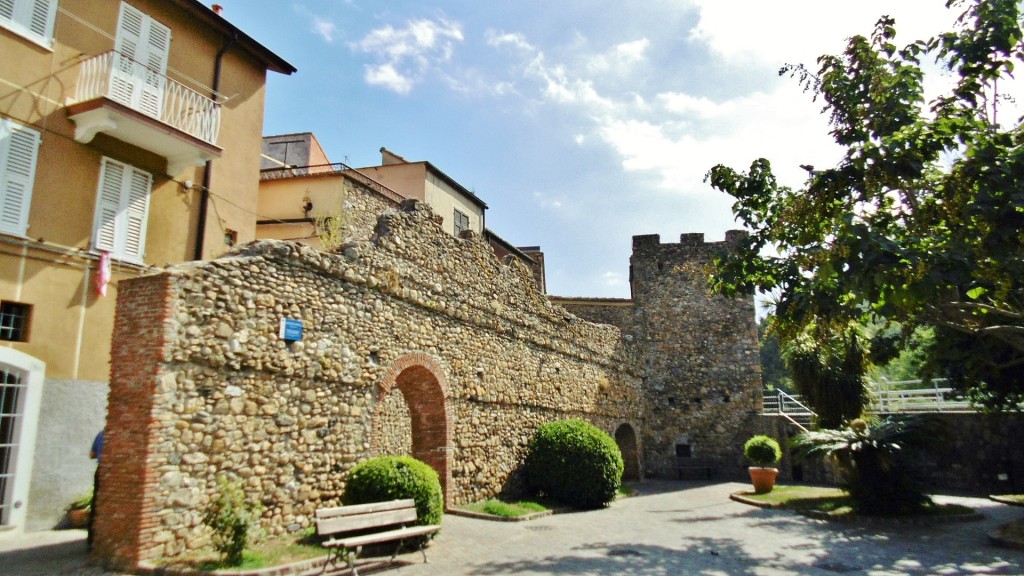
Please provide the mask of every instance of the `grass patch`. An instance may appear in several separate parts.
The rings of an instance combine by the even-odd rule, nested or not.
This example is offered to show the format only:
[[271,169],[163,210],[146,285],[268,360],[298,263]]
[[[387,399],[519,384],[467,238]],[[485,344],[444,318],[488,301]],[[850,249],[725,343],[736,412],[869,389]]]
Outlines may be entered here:
[[631,497],[637,493],[637,489],[631,486],[621,485],[618,490],[618,497]]
[[235,566],[227,566],[216,552],[209,551],[192,553],[169,561],[166,566],[172,568],[185,568],[211,572],[223,569],[241,569],[250,570],[282,565],[327,555],[327,550],[305,539],[293,538],[283,538],[263,541],[246,550],[243,554],[243,561],[241,565]]
[[999,526],[996,530],[996,535],[1006,540],[1023,543],[1024,543],[1024,520],[1020,520]]
[[1004,495],[999,495],[993,497],[1002,502],[1015,505],[1024,506],[1024,494],[1008,494]]
[[824,511],[830,511],[848,504],[849,498],[845,491],[835,488],[826,488],[806,486],[789,486],[777,485],[772,491],[765,494],[743,494],[744,498],[775,507],[800,510],[809,509],[816,509]]
[[[852,517],[857,515],[852,506],[852,500],[846,492],[840,489],[805,486],[776,486],[774,490],[766,494],[741,494],[747,499],[780,508],[802,512],[813,512],[826,514],[831,517]],[[975,512],[971,508],[954,504],[932,504],[924,505],[922,510],[911,514],[901,515],[899,517],[942,517],[966,515]]]
[[464,509],[474,512],[506,518],[514,518],[537,512],[542,512],[548,509],[541,504],[530,501],[520,501],[512,503],[505,502],[493,498],[485,501],[474,503],[463,506]]

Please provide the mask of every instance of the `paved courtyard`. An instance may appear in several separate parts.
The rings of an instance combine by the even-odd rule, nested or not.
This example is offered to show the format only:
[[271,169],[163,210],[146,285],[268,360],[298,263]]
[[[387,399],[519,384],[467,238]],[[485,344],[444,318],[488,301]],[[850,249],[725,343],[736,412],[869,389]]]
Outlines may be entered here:
[[[883,524],[861,525],[827,523],[780,511],[758,509],[731,501],[727,495],[747,488],[747,484],[650,481],[639,484],[639,494],[599,511],[558,515],[521,523],[503,523],[445,515],[442,532],[428,550],[429,564],[423,564],[419,553],[404,554],[395,565],[373,559],[362,562],[360,573],[402,576],[465,574],[470,575],[559,575],[563,574],[742,575],[903,575],[1024,574],[1024,552],[990,546],[985,534],[1000,524],[1024,517],[1024,510],[977,498],[937,497],[938,501],[964,503],[985,514],[985,520],[925,526]],[[13,538],[0,536],[0,575],[28,576],[62,574],[100,576],[103,570],[85,566],[84,533],[66,530]]]

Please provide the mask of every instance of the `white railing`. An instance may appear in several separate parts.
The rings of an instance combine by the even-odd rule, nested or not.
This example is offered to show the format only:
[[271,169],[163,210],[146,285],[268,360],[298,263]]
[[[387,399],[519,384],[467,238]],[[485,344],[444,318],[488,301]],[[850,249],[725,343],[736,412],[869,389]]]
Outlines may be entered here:
[[797,395],[791,395],[781,390],[773,392],[765,391],[764,396],[764,413],[776,413],[790,421],[793,424],[805,431],[811,424],[815,414],[812,410],[801,402],[801,398]]
[[77,83],[74,100],[79,103],[104,97],[154,118],[172,127],[215,146],[219,134],[221,109],[219,104],[155,70],[116,51],[109,51],[82,62]]
[[[888,414],[922,412],[969,412],[975,410],[964,397],[951,388],[939,385],[946,382],[942,379],[933,380],[930,387],[920,387],[922,380],[895,381],[891,382],[883,378],[881,382],[869,383],[869,395],[870,399],[866,412],[874,414]],[[778,414],[799,425],[814,417],[815,413],[803,403],[803,399],[798,395],[792,395],[780,390],[764,391],[764,414]]]
[[932,380],[932,386],[925,388],[907,388],[907,386],[919,385],[923,382],[919,380],[898,381],[890,382],[884,378],[879,382],[875,383],[872,390],[873,396],[870,411],[877,413],[934,412],[964,412],[973,410],[969,402],[959,393],[948,387],[939,386],[947,381],[943,379]]

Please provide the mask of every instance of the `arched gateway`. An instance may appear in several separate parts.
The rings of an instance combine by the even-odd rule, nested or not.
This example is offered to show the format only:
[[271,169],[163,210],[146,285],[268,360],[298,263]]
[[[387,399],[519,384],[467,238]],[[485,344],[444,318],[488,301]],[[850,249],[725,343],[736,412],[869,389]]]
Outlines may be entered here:
[[621,452],[624,462],[624,470],[622,479],[625,481],[640,481],[639,451],[637,444],[636,434],[632,426],[628,423],[624,423],[618,427],[615,433],[615,440]]
[[[421,353],[412,353],[401,357],[384,376],[378,387],[376,404],[378,412],[384,409],[395,388],[399,390],[407,408],[411,432],[411,456],[428,464],[438,473],[446,506],[450,503],[449,488],[451,484],[450,448],[451,422],[450,395],[444,371],[432,357]],[[377,412],[374,416],[371,443],[373,453],[380,454],[383,446],[394,445],[394,439],[383,439],[384,434],[394,433],[393,429],[384,424],[387,415]]]

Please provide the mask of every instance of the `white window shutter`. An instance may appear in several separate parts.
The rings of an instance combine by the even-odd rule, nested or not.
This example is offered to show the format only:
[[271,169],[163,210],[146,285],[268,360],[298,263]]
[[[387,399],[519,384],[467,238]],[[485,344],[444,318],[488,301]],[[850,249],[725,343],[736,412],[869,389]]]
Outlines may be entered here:
[[115,50],[134,60],[139,60],[135,57],[142,40],[145,14],[129,4],[122,2],[120,8],[120,12],[115,46]]
[[39,133],[32,129],[15,124],[9,121],[0,121],[0,231],[11,234],[23,236],[27,233],[29,212],[40,138]]
[[117,72],[114,79],[115,98],[122,102],[130,92],[125,104],[154,118],[161,118],[162,106],[164,97],[165,77],[171,37],[170,29],[129,4],[122,2],[115,45],[115,49],[126,58],[119,59]]
[[144,255],[146,224],[148,213],[148,204],[152,183],[152,178],[150,174],[138,170],[132,169],[129,178],[127,190],[127,199],[124,255],[129,258],[141,260]]
[[101,172],[96,212],[96,220],[93,246],[95,250],[103,250],[119,255],[117,232],[118,226],[118,215],[120,211],[121,195],[127,166],[118,162],[108,159],[104,159]]
[[15,14],[15,0],[0,0],[0,19],[8,21],[13,21]]
[[32,33],[39,35],[41,38],[49,40],[52,36],[53,26],[55,19],[55,13],[57,5],[57,0],[31,0],[31,14],[28,26]]
[[144,255],[146,228],[148,218],[149,198],[152,188],[152,176],[148,173],[123,163],[104,157],[97,198],[96,217],[94,229],[93,249],[97,251],[104,250],[110,252],[113,257],[133,261],[142,261]]
[[52,36],[58,0],[0,0],[0,24],[33,41],[49,47],[52,42]]

